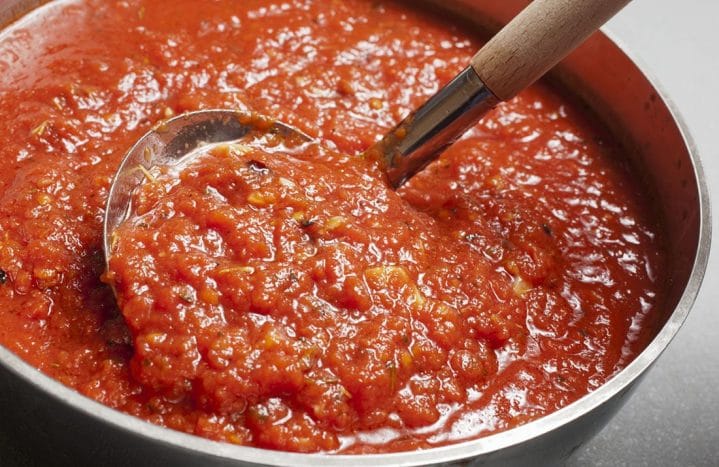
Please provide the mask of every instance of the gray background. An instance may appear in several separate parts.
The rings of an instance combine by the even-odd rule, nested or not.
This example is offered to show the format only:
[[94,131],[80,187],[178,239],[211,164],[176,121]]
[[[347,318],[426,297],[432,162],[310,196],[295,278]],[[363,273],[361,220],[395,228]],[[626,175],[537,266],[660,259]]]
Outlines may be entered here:
[[[569,466],[719,466],[719,364],[719,317],[711,305],[719,300],[719,263],[716,246],[712,254],[706,278],[697,302],[685,325],[624,408],[605,429],[569,462]],[[716,91],[719,86],[719,0],[636,0],[606,27],[659,81],[684,117],[697,144],[708,177],[714,207],[719,210],[719,201],[714,185],[719,179],[719,98]],[[3,423],[0,413],[0,466],[39,465],[32,458],[32,440],[22,439]]]

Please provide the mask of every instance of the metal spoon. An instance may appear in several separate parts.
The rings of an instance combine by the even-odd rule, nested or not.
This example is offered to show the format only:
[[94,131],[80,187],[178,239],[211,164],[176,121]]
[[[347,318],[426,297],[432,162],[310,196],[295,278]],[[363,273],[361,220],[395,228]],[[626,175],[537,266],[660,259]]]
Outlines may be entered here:
[[[466,69],[362,155],[377,161],[383,169],[391,186],[397,188],[423,168],[501,101],[509,99],[535,81],[623,7],[630,0],[534,0],[474,56]],[[143,181],[147,172],[154,166],[176,165],[179,159],[190,157],[200,148],[209,144],[232,141],[251,136],[272,135],[293,146],[312,142],[308,136],[291,126],[262,117],[226,110],[207,110],[182,115],[155,126],[132,147],[121,163],[110,188],[104,219],[104,247],[106,263],[112,254],[112,233],[129,216],[132,193]]]

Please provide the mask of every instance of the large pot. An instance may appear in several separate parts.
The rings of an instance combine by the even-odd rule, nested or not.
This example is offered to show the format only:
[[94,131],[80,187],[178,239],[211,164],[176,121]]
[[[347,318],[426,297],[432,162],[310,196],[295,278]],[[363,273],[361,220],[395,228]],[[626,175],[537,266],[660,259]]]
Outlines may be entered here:
[[[452,464],[456,463],[516,465],[559,462],[567,457],[600,429],[621,406],[641,377],[666,347],[684,321],[697,294],[707,263],[710,239],[709,199],[701,166],[685,129],[661,91],[615,42],[599,32],[552,72],[551,78],[580,99],[608,125],[625,147],[625,153],[645,179],[641,181],[663,211],[669,242],[668,266],[671,277],[662,324],[648,347],[626,368],[597,390],[553,414],[509,431],[449,446],[422,451],[391,454],[357,456],[292,454],[223,444],[162,428],[113,410],[89,399],[45,376],[0,346],[0,408],[5,426],[15,426],[20,437],[34,440],[35,454],[45,463],[85,465],[120,464],[127,465],[169,464],[230,465],[240,463],[252,465],[304,465],[308,466]],[[475,24],[488,33],[495,31],[527,4],[527,0],[435,0],[436,7]],[[38,0],[3,0],[0,4],[0,25],[6,25],[42,2]]]

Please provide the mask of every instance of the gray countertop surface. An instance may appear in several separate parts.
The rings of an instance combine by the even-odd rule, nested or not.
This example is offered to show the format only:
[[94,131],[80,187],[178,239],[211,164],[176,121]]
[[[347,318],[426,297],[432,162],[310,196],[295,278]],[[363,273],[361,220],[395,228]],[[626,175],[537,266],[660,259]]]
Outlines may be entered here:
[[[716,247],[712,252],[706,277],[697,301],[684,326],[619,414],[611,420],[608,426],[569,461],[568,466],[719,466],[719,316],[712,306],[719,301],[719,260]],[[663,87],[683,116],[697,145],[706,172],[714,207],[719,206],[718,191],[715,186],[719,181],[719,99],[716,92],[719,81],[719,0],[636,0],[606,27]],[[32,441],[21,439],[10,430],[0,430],[0,466],[28,466],[39,465],[32,457]]]

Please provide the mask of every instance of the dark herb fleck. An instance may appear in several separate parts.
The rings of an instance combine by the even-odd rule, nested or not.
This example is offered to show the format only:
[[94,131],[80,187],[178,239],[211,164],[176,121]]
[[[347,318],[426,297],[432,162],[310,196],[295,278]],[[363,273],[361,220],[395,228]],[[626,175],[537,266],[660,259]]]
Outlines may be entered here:
[[550,236],[553,234],[552,230],[549,226],[548,224],[544,223],[541,226],[545,233]]
[[303,218],[300,221],[300,223],[301,227],[306,228],[310,227],[316,223],[316,220],[313,219]]
[[252,170],[258,173],[265,175],[269,174],[270,170],[267,166],[267,165],[262,162],[252,159],[247,162],[247,166]]
[[0,269],[0,284],[5,284],[7,280],[7,273],[2,269]]

